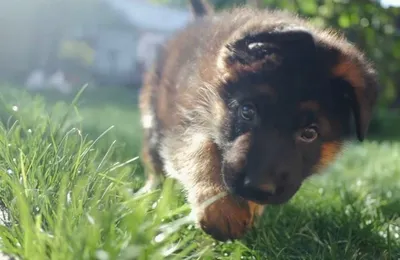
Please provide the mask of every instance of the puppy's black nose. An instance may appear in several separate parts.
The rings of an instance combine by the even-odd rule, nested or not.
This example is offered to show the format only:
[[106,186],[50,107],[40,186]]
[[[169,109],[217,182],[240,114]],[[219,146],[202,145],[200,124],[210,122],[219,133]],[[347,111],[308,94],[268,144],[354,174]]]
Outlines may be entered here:
[[260,183],[249,178],[250,177],[245,177],[244,180],[243,185],[244,191],[245,189],[248,193],[260,196],[271,196],[275,194],[277,189],[275,184],[271,183]]

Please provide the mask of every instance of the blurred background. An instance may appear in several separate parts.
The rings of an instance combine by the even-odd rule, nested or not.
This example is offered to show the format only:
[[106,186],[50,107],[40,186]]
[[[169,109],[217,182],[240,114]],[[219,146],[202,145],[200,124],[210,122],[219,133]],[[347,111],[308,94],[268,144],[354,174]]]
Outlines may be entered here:
[[[132,94],[134,104],[137,91],[140,87],[143,71],[150,66],[155,54],[155,49],[177,30],[183,27],[192,19],[186,0],[54,0],[16,1],[0,1],[0,84],[9,88],[23,88],[29,91],[55,91],[60,94],[57,98],[74,94],[87,82],[91,88],[111,90],[118,103],[118,98],[126,95],[127,91]],[[383,93],[379,102],[379,107],[371,127],[371,132],[380,136],[400,136],[397,130],[400,123],[398,111],[400,102],[400,0],[247,0],[209,0],[218,9],[240,4],[256,5],[261,8],[281,8],[297,12],[301,15],[309,17],[316,24],[330,26],[340,29],[368,55],[375,63],[379,72]],[[100,102],[107,103],[107,97]],[[124,92],[118,94],[122,88]]]

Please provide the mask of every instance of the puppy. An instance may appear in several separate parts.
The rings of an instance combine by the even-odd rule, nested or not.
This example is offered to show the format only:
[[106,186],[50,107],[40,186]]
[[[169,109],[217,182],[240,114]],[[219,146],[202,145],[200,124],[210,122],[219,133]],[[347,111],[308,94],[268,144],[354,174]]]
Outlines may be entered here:
[[[295,195],[306,178],[320,171],[335,159],[345,141],[354,137],[361,141],[365,138],[378,94],[377,76],[373,66],[358,49],[337,33],[312,26],[309,22],[295,15],[281,11],[258,10],[244,7],[218,12],[213,11],[201,1],[191,1],[196,18],[187,26],[178,32],[161,48],[154,66],[147,74],[140,95],[140,108],[144,137],[141,157],[144,163],[148,177],[144,190],[155,188],[163,175],[177,179],[183,186],[190,204],[202,229],[216,239],[223,241],[242,237],[253,224],[254,217],[262,213],[264,205],[286,203]],[[226,195],[205,208],[201,207],[204,202],[221,193]]]

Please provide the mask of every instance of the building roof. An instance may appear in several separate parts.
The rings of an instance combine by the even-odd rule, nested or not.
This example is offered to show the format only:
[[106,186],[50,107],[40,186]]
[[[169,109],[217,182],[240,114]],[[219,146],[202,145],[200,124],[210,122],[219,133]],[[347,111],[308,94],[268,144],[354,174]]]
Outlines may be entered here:
[[126,19],[135,26],[140,28],[170,32],[181,28],[187,24],[192,18],[191,11],[176,9],[163,5],[154,4],[147,1],[139,0],[103,0],[106,2],[116,10],[121,12]]

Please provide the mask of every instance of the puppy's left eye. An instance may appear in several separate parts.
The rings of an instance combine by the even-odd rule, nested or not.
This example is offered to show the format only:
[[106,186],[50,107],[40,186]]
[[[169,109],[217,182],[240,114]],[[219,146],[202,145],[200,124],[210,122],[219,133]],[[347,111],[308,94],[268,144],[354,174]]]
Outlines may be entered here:
[[301,141],[309,143],[313,142],[319,135],[317,126],[313,125],[303,129],[298,135],[298,137]]
[[254,105],[250,104],[245,104],[241,106],[240,106],[239,110],[239,114],[241,118],[247,121],[253,121],[256,115],[256,109]]

